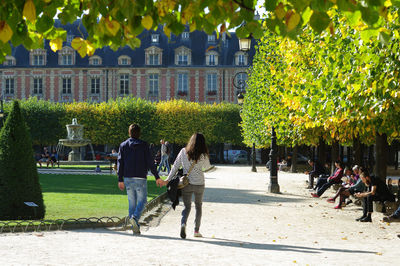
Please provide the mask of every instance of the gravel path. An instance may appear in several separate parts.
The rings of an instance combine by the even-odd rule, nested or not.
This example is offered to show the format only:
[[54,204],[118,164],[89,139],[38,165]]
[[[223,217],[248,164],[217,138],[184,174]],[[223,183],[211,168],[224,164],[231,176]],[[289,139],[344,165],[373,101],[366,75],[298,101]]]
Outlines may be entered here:
[[218,166],[216,171],[206,174],[206,191],[203,206],[203,216],[201,230],[204,238],[193,238],[194,205],[188,223],[188,239],[182,240],[179,236],[179,224],[182,205],[178,206],[176,210],[169,210],[161,220],[158,226],[143,228],[141,236],[133,237],[130,231],[116,231],[105,229],[35,233],[0,234],[0,265],[186,265],[368,265],[398,265],[400,223],[388,224],[381,222],[382,214],[373,213],[373,223],[358,223],[353,220],[362,214],[359,206],[351,205],[341,210],[334,210],[332,204],[326,202],[326,198],[332,194],[332,190],[327,190],[325,197],[318,199],[311,198],[304,182],[306,176],[302,174],[279,173],[279,182],[282,194],[272,194],[266,193],[268,185],[268,173],[261,167],[258,173],[252,173],[249,166]]

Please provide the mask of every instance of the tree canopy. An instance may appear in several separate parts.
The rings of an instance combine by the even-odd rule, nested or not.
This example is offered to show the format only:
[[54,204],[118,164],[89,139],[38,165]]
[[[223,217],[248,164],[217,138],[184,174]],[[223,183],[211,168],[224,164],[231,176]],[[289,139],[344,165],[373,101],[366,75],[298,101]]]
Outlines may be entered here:
[[[400,135],[399,117],[400,89],[398,80],[400,71],[398,22],[388,23],[387,27],[393,34],[381,39],[370,39],[367,33],[353,29],[337,12],[332,22],[335,29],[334,33],[316,34],[307,26],[296,42],[266,32],[259,45],[249,79],[247,93],[242,113],[244,137],[247,144],[255,142],[260,146],[268,146],[270,128],[274,125],[277,129],[279,142],[286,145],[305,144],[317,144],[320,138],[329,143],[335,141],[345,144],[351,144],[355,138],[366,144],[374,143],[377,135],[387,135],[389,142]],[[397,10],[391,10],[390,16],[397,17]]]
[[371,37],[376,36],[387,39],[390,34],[390,29],[386,27],[387,23],[394,19],[390,12],[391,8],[400,7],[400,1],[394,0],[266,0],[260,2],[253,0],[143,0],[135,1],[123,0],[2,0],[0,4],[0,62],[4,60],[4,56],[11,53],[11,46],[23,45],[28,49],[42,48],[45,40],[49,40],[51,49],[56,51],[61,49],[67,34],[64,29],[54,27],[54,19],[57,15],[63,24],[72,23],[79,17],[89,36],[76,36],[72,43],[72,47],[78,51],[82,57],[93,54],[96,48],[107,46],[116,49],[122,46],[129,45],[133,49],[140,46],[140,40],[138,36],[144,29],[154,30],[163,24],[163,30],[169,37],[171,33],[178,34],[185,30],[185,25],[189,25],[191,30],[203,30],[210,34],[214,31],[223,32],[234,28],[239,37],[248,37],[250,33],[255,39],[263,36],[262,22],[254,17],[257,9],[261,8],[266,27],[272,32],[281,36],[288,36],[295,39],[302,33],[304,25],[309,25],[318,34],[328,29],[329,33],[336,31],[332,22],[334,14],[331,10],[338,9],[342,11],[341,16],[347,18],[352,27],[357,27]]

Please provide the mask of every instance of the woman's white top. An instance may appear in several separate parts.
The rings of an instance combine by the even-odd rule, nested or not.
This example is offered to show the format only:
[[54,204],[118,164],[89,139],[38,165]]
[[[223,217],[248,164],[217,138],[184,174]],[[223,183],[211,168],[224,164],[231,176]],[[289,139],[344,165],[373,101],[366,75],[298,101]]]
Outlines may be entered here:
[[[209,161],[209,158],[203,154],[194,166],[188,177],[190,184],[195,185],[205,185],[203,170],[204,172],[212,167]],[[193,161],[189,161],[188,155],[187,154],[185,148],[182,148],[174,162],[173,166],[166,181],[170,181],[175,175],[181,166],[183,169],[183,174],[187,174],[191,166]]]

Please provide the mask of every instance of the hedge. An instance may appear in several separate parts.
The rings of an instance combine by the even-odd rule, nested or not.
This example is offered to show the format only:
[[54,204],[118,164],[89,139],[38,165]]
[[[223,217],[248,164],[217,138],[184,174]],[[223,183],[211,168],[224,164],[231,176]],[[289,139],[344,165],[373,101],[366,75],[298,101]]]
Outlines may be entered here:
[[[159,139],[164,138],[173,143],[182,145],[186,143],[191,135],[196,131],[203,132],[209,144],[224,143],[241,144],[243,140],[239,126],[240,118],[240,107],[234,104],[227,103],[213,104],[203,104],[180,100],[164,101],[155,103],[138,98],[126,97],[106,102],[97,103],[89,102],[55,103],[34,98],[21,101],[21,108],[31,133],[33,144],[40,145],[53,145],[58,143],[58,139],[67,137],[66,124],[70,124],[73,118],[77,118],[78,123],[84,125],[85,137],[91,140],[93,144],[106,144],[117,145],[128,137],[128,126],[134,122],[139,124],[142,128],[142,138],[150,143],[158,143]],[[11,106],[8,102],[5,106],[5,113],[9,111]]]

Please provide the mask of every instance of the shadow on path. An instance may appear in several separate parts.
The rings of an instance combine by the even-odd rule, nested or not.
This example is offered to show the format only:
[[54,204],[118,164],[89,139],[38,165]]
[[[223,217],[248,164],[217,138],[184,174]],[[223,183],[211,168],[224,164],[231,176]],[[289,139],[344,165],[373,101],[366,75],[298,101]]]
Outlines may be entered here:
[[[366,254],[374,254],[377,252],[373,251],[354,250],[348,249],[324,248],[317,248],[301,246],[290,245],[274,244],[258,243],[243,241],[219,238],[206,238],[206,237],[194,239],[186,239],[184,240],[178,237],[174,237],[158,235],[141,235],[137,238],[144,238],[158,240],[170,240],[183,241],[195,243],[202,243],[221,246],[228,247],[249,249],[256,250],[283,251],[295,252],[306,253],[315,253],[332,252],[343,253]],[[120,234],[133,237],[124,233],[116,231],[108,231],[107,229],[106,233],[115,234]]]
[[225,188],[214,188],[206,187],[203,201],[206,202],[242,204],[261,204],[283,202],[300,202],[306,200],[304,197],[299,197],[298,195],[294,195],[278,194],[281,196],[274,196],[266,193],[260,190],[231,189]]

